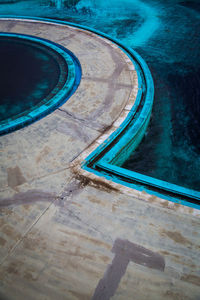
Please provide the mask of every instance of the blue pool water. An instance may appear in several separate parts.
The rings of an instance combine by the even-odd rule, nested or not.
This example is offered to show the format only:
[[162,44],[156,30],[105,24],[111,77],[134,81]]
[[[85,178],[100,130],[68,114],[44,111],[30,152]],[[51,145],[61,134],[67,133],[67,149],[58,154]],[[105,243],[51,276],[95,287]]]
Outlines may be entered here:
[[81,68],[78,59],[67,49],[53,42],[43,39],[28,35],[0,32],[0,66],[1,64],[0,75],[1,88],[0,95],[0,135],[6,134],[30,124],[51,112],[67,101],[77,88],[81,79]]
[[199,56],[200,46],[199,42],[200,28],[200,6],[199,1],[163,0],[121,0],[117,1],[111,0],[81,0],[65,8],[58,9],[40,1],[30,1],[29,6],[32,5],[32,12],[28,9],[28,4],[24,1],[11,5],[1,5],[0,14],[13,14],[56,18],[93,27],[118,39],[138,52],[146,61],[151,71],[154,80],[155,90],[155,98],[151,121],[144,139],[138,148],[125,163],[122,167],[188,188],[200,191],[200,93],[200,63]]
[[[36,43],[29,41],[13,37],[6,37],[0,36],[0,64],[1,68],[0,77],[1,86],[0,97],[0,121],[3,121],[7,119],[23,113],[37,105],[49,94],[58,83],[60,72],[59,64],[56,60],[56,54],[52,51],[48,50]],[[67,76],[67,65],[66,67],[66,78]]]

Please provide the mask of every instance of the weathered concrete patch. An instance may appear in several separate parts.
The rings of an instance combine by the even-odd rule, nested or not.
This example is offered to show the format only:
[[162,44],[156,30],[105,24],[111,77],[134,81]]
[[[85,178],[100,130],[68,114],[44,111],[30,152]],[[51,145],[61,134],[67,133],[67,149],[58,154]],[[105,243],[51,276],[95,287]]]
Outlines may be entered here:
[[176,231],[171,231],[164,230],[162,231],[162,235],[163,235],[168,237],[177,243],[185,245],[189,244],[188,245],[192,244],[191,243],[191,241],[190,241],[181,234],[180,232]]
[[18,167],[20,166],[17,166],[13,168],[7,168],[8,187],[9,185],[12,188],[14,188],[26,182],[26,180],[20,168]]
[[[117,47],[111,47],[101,39],[92,34],[61,25],[54,25],[43,22],[23,21],[9,25],[13,32],[26,33],[58,41],[77,55],[83,67],[83,80],[74,96],[54,113],[24,129],[1,138],[2,149],[0,155],[2,163],[1,174],[2,200],[0,224],[1,231],[0,248],[2,263],[0,271],[0,295],[6,295],[8,299],[33,300],[49,299],[90,300],[100,280],[107,285],[106,298],[114,293],[113,300],[151,299],[174,300],[180,299],[197,300],[200,293],[198,284],[199,270],[199,219],[192,215],[185,215],[177,204],[178,209],[169,209],[168,205],[160,205],[149,195],[120,191],[118,184],[111,185],[106,181],[102,181],[98,178],[85,177],[76,172],[72,174],[70,162],[90,145],[117,117],[128,99],[132,99],[125,110],[130,111],[137,94],[137,75],[128,71],[125,57],[121,52],[113,56],[111,50],[120,51]],[[17,186],[18,195],[13,196],[17,190],[7,186],[7,168],[20,167],[22,175],[27,181]],[[123,115],[112,127],[112,133],[124,119]],[[162,272],[164,266],[162,254],[165,256],[166,271]],[[6,28],[5,23],[12,22],[8,20],[3,22],[2,31]],[[99,139],[95,145],[103,141]],[[136,245],[128,241],[136,241]],[[153,248],[155,252],[148,250]],[[157,250],[161,255],[157,255]]]
[[93,296],[92,300],[108,300],[114,295],[117,288],[122,277],[125,273],[129,262],[132,261],[137,264],[140,264],[149,268],[158,269],[156,270],[164,271],[165,263],[164,258],[159,254],[151,251],[143,247],[126,240],[117,239],[114,244],[112,250],[115,254],[114,258],[111,265],[109,265],[104,275],[103,279],[100,280],[98,285]]
[[181,278],[181,280],[188,282],[189,282],[198,286],[200,286],[200,276],[198,276],[191,274],[186,274],[188,275],[183,275]]

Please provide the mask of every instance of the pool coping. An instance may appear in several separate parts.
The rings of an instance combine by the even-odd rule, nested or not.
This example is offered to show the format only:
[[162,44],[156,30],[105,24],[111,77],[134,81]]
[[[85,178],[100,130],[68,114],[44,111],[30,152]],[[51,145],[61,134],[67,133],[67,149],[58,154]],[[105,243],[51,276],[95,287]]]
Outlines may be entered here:
[[[136,90],[134,90],[133,94],[130,98],[130,101],[123,110],[120,117],[114,122],[111,128],[98,139],[91,144],[80,156],[71,163],[71,167],[74,172],[77,173],[77,171],[81,174],[95,181],[97,179],[103,182],[105,182],[112,187],[116,188],[120,191],[126,194],[126,193],[135,197],[136,195],[139,199],[151,202],[156,203],[166,208],[177,210],[181,212],[188,213],[196,216],[200,216],[199,207],[189,203],[189,205],[183,201],[180,202],[173,199],[165,198],[159,194],[153,193],[152,194],[150,190],[146,190],[137,186],[131,185],[132,187],[130,189],[130,185],[112,176],[92,170],[93,173],[88,172],[87,166],[83,171],[83,164],[86,162],[89,155],[93,155],[92,151],[96,151],[96,148],[104,141],[109,138],[112,133],[118,128],[121,123],[125,121],[130,111],[130,104],[132,105],[136,100],[131,99],[133,95],[136,96]],[[91,35],[102,34],[99,38],[109,38],[109,36],[91,28],[77,24],[72,23],[63,21],[40,18],[18,17],[9,17],[3,16],[4,19],[8,18],[17,19],[15,20],[25,19],[29,21],[33,20],[33,22],[38,21],[44,22],[48,23],[48,21],[58,24],[71,26],[89,31]],[[106,40],[107,43],[113,44],[114,39],[110,38],[111,41]],[[134,68],[133,67],[132,62],[128,62],[130,69]],[[116,48],[120,48],[117,44]],[[132,189],[136,189],[136,191]]]

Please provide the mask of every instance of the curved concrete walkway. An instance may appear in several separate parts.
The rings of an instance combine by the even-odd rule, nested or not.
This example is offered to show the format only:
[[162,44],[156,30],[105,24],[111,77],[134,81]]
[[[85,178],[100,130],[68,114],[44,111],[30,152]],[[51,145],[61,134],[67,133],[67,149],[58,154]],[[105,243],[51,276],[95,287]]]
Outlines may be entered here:
[[133,105],[137,92],[137,75],[130,60],[116,45],[92,33],[64,25],[59,25],[41,21],[15,20],[0,20],[0,31],[28,34],[49,39],[67,47],[79,58],[82,68],[82,81],[76,93],[61,107],[46,117],[31,125],[0,138],[1,149],[0,153],[1,165],[0,175],[1,195],[0,203],[1,211],[0,255],[1,259],[0,276],[0,299],[67,299],[71,300],[84,299],[127,299],[197,299],[200,293],[199,260],[200,239],[198,231],[200,221],[196,210],[175,205],[170,206],[167,201],[159,201],[152,196],[140,193],[134,193],[127,189],[92,176],[80,172],[80,161],[113,130],[117,127]]
[[[6,190],[5,196],[12,196],[16,189],[21,192],[22,185],[26,186],[26,190],[33,188],[41,188],[50,192],[56,192],[61,190],[60,179],[55,183],[56,179],[52,177],[52,181],[48,178],[46,187],[44,183],[46,177],[55,174],[57,179],[59,173],[66,169],[69,164],[75,158],[109,127],[110,127],[119,116],[129,99],[131,92],[134,92],[134,99],[137,92],[137,76],[131,63],[124,53],[109,42],[91,33],[67,26],[52,24],[41,22],[0,20],[1,31],[20,33],[32,35],[39,37],[45,38],[58,43],[72,51],[78,58],[82,67],[82,77],[80,85],[75,94],[61,107],[45,118],[23,129],[8,135],[1,137],[1,145],[3,149],[1,152],[1,172],[0,174],[1,190]],[[43,178],[42,186],[39,187],[40,178]],[[14,155],[7,155],[12,152]],[[50,182],[54,185],[51,187]]]

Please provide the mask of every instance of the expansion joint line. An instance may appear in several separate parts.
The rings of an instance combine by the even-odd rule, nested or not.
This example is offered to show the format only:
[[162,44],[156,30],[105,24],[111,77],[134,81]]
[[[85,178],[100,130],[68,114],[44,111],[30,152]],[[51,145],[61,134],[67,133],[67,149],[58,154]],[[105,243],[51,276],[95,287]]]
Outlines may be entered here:
[[19,245],[21,244],[28,234],[32,229],[40,220],[46,213],[54,203],[57,199],[56,197],[55,200],[52,201],[48,206],[41,214],[37,219],[28,229],[24,234],[16,243],[4,258],[0,263],[0,266],[3,265],[3,264],[9,256],[13,255],[12,254]]
[[[70,118],[74,120],[80,122],[78,123],[85,124],[83,125],[87,128],[93,129],[94,131],[94,126],[89,126],[88,124],[88,120],[85,120],[77,117],[73,114],[64,109],[60,108],[58,108],[58,110],[64,113]],[[97,129],[95,129],[95,130],[101,132]]]

